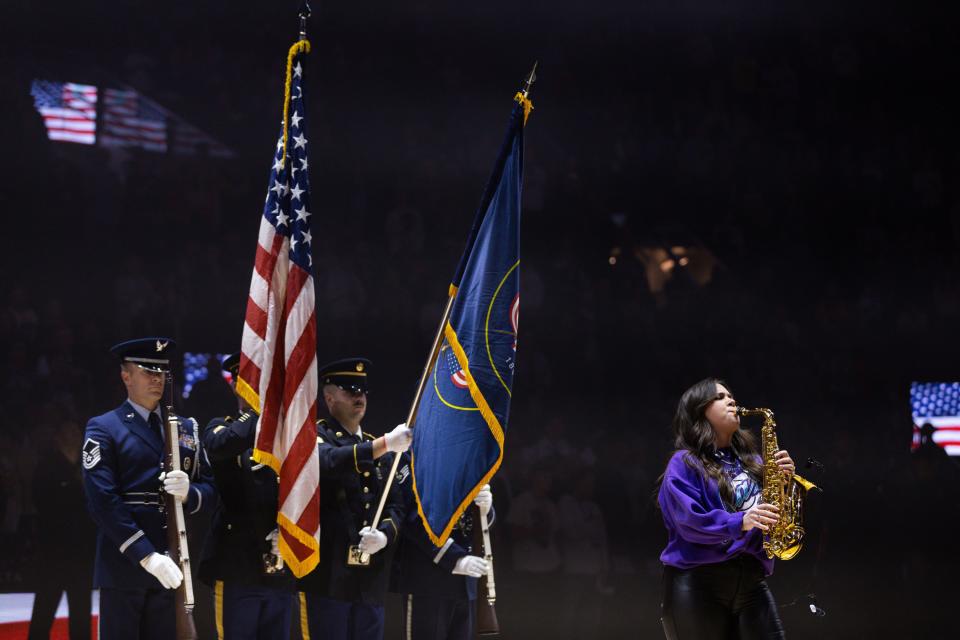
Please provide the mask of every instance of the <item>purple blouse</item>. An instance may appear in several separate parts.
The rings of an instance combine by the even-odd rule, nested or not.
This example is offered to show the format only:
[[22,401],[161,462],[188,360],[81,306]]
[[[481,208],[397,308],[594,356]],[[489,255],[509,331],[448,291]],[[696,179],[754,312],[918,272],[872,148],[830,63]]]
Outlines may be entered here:
[[[772,574],[774,561],[766,556],[762,546],[762,531],[756,528],[744,533],[742,526],[744,512],[729,512],[723,503],[717,483],[698,470],[687,465],[683,460],[688,451],[676,451],[669,461],[658,496],[658,500],[668,534],[668,543],[659,557],[664,564],[681,569],[687,569],[706,564],[721,563],[743,553],[757,558],[763,566],[765,575]],[[696,466],[700,463],[694,459]]]

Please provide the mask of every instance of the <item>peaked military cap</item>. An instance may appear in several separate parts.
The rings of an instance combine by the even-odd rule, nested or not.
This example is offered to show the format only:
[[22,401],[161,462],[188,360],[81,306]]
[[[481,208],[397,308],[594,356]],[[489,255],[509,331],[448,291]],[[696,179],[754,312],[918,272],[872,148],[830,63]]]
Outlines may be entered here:
[[162,337],[151,337],[125,341],[111,347],[110,351],[122,361],[134,363],[146,370],[160,373],[170,371],[170,356],[177,346],[174,340]]
[[367,393],[367,375],[371,362],[364,358],[348,358],[331,362],[323,366],[318,373],[319,385],[333,384],[345,390],[357,393]]
[[240,364],[240,352],[236,352],[229,355],[222,361],[222,370],[228,372],[235,378],[237,377]]

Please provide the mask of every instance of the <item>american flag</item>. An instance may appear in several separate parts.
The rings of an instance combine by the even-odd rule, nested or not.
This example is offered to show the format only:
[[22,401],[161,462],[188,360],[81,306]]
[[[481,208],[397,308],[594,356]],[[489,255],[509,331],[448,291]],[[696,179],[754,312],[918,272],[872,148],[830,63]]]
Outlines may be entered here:
[[235,155],[230,149],[192,125],[178,119],[174,123],[171,149],[174,154],[195,156],[205,154],[214,157],[231,158]]
[[133,90],[108,89],[104,90],[102,112],[102,131],[100,139],[101,146],[122,147],[139,147],[149,151],[167,152],[167,114],[165,110]]
[[260,414],[254,457],[272,467],[279,474],[279,515],[281,553],[297,578],[312,571],[319,559],[319,463],[316,442],[316,403],[318,387],[316,344],[315,293],[312,269],[307,148],[302,90],[302,68],[298,60],[292,74],[287,160],[283,163],[283,139],[278,141],[261,222],[242,338],[238,390]]
[[44,80],[34,80],[31,86],[31,94],[34,99],[35,107],[43,117],[49,140],[66,141],[84,144],[95,144],[96,134],[97,87],[83,84],[53,82]]
[[462,368],[457,360],[452,348],[449,348],[449,345],[445,344],[442,349],[446,354],[445,359],[452,383],[457,387],[461,389],[468,389],[467,380]]
[[921,441],[921,430],[926,424],[933,428],[932,441],[942,447],[952,456],[960,456],[960,382],[940,383],[924,383],[914,382],[911,386],[911,401],[913,421],[913,449],[919,448]]

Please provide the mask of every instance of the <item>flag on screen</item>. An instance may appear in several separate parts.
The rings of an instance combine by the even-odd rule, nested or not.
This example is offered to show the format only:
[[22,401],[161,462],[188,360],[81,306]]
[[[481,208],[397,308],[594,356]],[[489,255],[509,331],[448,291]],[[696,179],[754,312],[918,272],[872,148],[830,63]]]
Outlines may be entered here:
[[253,458],[272,467],[279,475],[278,518],[281,554],[297,578],[309,573],[319,561],[319,463],[316,442],[316,403],[318,387],[316,346],[315,293],[312,269],[308,165],[302,87],[302,65],[291,50],[292,65],[289,80],[289,123],[286,150],[282,133],[277,145],[260,227],[242,337],[241,354],[237,390],[260,415]]
[[440,352],[429,379],[414,422],[414,440],[411,451],[415,493],[424,528],[434,544],[443,546],[461,515],[485,483],[489,482],[501,464],[516,360],[519,313],[520,214],[522,179],[523,129],[531,104],[522,94],[517,94],[505,139],[481,201],[465,251],[450,287],[453,303]]
[[172,131],[168,137],[172,139],[171,150],[174,154],[191,156],[206,155],[213,157],[230,158],[234,157],[234,153],[224,145],[199,129],[177,118],[173,123]]
[[132,89],[107,89],[103,91],[102,112],[102,129],[100,137],[100,145],[110,147],[136,147],[155,152],[167,152],[167,111]]
[[97,86],[55,82],[43,80],[34,80],[31,87],[35,108],[42,115],[49,140],[72,142],[84,144],[94,144],[96,139]]
[[950,456],[960,456],[960,382],[942,383],[927,383],[913,382],[911,386],[911,402],[913,421],[913,449],[919,448],[921,441],[921,430],[929,424],[933,431],[931,436],[934,443],[944,448]]

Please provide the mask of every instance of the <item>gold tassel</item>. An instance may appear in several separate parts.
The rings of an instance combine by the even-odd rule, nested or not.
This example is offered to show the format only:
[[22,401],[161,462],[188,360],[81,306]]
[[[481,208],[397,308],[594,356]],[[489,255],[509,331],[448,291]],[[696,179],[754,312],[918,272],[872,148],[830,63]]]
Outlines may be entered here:
[[286,68],[283,120],[283,154],[281,160],[281,169],[285,166],[285,162],[287,154],[288,127],[288,118],[292,77],[292,65],[294,59],[300,52],[309,53],[311,48],[309,40],[301,40],[292,45],[288,52]]
[[525,126],[530,113],[534,108],[531,101],[521,92],[518,91],[514,97],[514,100],[518,102],[523,106],[524,112],[524,124]]

